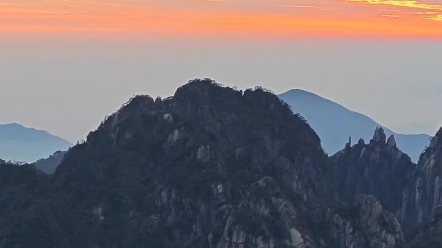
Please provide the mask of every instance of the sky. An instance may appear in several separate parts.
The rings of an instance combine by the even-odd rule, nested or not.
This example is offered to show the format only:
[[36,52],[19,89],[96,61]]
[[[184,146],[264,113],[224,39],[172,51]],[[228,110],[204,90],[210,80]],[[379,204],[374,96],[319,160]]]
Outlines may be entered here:
[[191,34],[219,36],[226,34],[239,34],[277,36],[286,38],[290,36],[374,36],[399,36],[442,37],[442,3],[438,0],[417,1],[409,0],[19,0],[0,0],[1,19],[0,33],[50,33],[59,32],[131,34],[165,34],[170,35]]
[[140,93],[163,97],[172,95],[177,87],[196,77],[210,77],[223,84],[245,88],[261,85],[279,93],[295,88],[305,89],[340,103],[353,110],[366,114],[397,132],[433,134],[442,123],[439,107],[442,103],[442,75],[440,68],[442,53],[442,0],[411,1],[407,0],[157,0],[0,0],[0,85],[4,90],[0,91],[0,123],[17,122],[27,126],[45,130],[74,142],[85,137],[89,131],[96,129],[103,118],[115,111],[133,95]]

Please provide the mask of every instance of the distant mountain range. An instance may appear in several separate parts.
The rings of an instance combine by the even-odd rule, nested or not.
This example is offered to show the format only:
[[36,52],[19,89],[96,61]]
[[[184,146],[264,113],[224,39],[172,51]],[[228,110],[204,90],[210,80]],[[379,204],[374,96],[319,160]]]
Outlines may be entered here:
[[48,157],[58,150],[66,150],[73,145],[69,142],[59,137],[53,135],[45,131],[28,128],[16,123],[9,124],[0,124],[0,157],[5,160],[12,160],[26,162],[33,162],[39,159]]
[[302,115],[317,133],[321,139],[322,146],[329,155],[333,155],[338,151],[343,149],[350,136],[354,144],[361,138],[365,140],[370,140],[376,127],[383,127],[387,136],[394,134],[399,149],[408,154],[415,163],[424,149],[429,143],[430,136],[425,134],[406,135],[396,133],[365,115],[352,111],[337,103],[307,91],[295,89],[279,95],[280,98],[289,104],[294,112]]

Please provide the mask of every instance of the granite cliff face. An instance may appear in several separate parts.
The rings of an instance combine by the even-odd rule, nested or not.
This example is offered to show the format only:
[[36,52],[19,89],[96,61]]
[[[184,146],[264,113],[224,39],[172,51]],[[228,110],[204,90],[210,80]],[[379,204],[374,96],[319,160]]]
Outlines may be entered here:
[[421,154],[417,168],[410,183],[404,191],[402,207],[399,218],[407,232],[414,230],[419,226],[431,222],[440,212],[437,210],[440,209],[442,204],[442,185],[441,181],[442,173],[442,127],[431,140],[429,145],[425,151]]
[[328,209],[324,217],[328,221],[329,236],[333,241],[330,246],[325,247],[366,248],[401,247],[404,245],[404,237],[399,224],[394,215],[383,209],[379,201],[373,195],[360,195],[356,198],[354,207],[348,207],[344,205]]
[[437,218],[433,218],[431,222],[425,223],[419,227],[412,239],[407,243],[406,248],[438,248],[442,247],[442,220],[439,215]]
[[373,195],[377,197],[384,207],[393,213],[397,213],[402,207],[402,199],[404,190],[410,181],[413,173],[416,169],[416,165],[412,163],[410,157],[402,152],[397,148],[394,136],[391,136],[387,139],[383,129],[378,127],[368,145],[361,139],[353,147],[349,142],[344,149],[331,157],[333,166],[334,185],[338,188],[342,201],[349,205],[353,205],[360,194]]
[[[0,189],[4,219],[0,223],[0,230],[9,230],[0,234],[0,244],[4,247],[56,247],[115,248],[125,247],[267,248],[398,248],[403,246],[404,240],[400,225],[392,213],[385,210],[373,194],[378,191],[358,191],[353,200],[354,204],[342,204],[334,186],[331,163],[321,147],[319,138],[302,117],[293,114],[288,105],[273,94],[262,89],[239,91],[218,85],[209,79],[193,81],[179,88],[173,97],[163,99],[137,95],[115,113],[104,120],[97,130],[90,133],[86,142],[77,145],[68,151],[53,175],[40,174],[32,165],[22,167],[1,162],[0,175],[4,175],[3,170],[12,170],[23,176],[13,180],[1,179],[5,186]],[[32,224],[27,229],[22,227],[22,218]],[[385,138],[374,138],[375,142],[386,143]],[[386,149],[394,151],[391,139]],[[372,159],[380,163],[381,155]]]
[[363,140],[359,140],[357,145],[351,146],[350,141],[344,149],[331,157],[333,168],[334,182],[342,201],[351,206],[357,204],[357,200],[361,194],[368,194],[376,196],[384,208],[395,214],[403,232],[408,239],[406,247],[442,247],[442,239],[439,238],[442,233],[442,224],[441,220],[442,214],[441,178],[442,168],[442,127],[431,140],[429,145],[421,155],[418,164],[414,165],[408,156],[400,151],[396,146],[393,135],[387,139],[382,129],[378,128],[368,145]]
[[421,156],[418,164],[418,168],[414,175],[414,178],[404,192],[402,208],[399,218],[407,233],[411,233],[411,239],[406,248],[437,248],[442,247],[442,207],[441,190],[442,156],[442,127],[431,140],[430,144]]

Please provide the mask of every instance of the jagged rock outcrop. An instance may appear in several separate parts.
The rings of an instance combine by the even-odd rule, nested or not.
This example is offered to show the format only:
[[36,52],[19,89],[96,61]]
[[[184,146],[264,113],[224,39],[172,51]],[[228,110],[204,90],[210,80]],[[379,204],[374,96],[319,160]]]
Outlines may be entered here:
[[357,206],[359,210],[359,216],[363,229],[364,229],[370,243],[370,248],[379,247],[396,247],[394,246],[402,247],[404,244],[404,237],[399,223],[396,219],[393,214],[383,210],[381,203],[373,196],[360,195],[357,199]]
[[388,138],[387,143],[387,145],[388,147],[394,149],[392,148],[396,148],[397,144],[396,143],[396,139],[395,141],[394,135],[392,135]]
[[386,141],[386,136],[383,128],[381,127],[377,127],[373,136],[372,141],[376,143],[385,143]]
[[322,217],[325,221],[329,234],[329,239],[333,240],[331,247],[342,248],[371,248],[394,247],[403,247],[404,243],[404,239],[400,225],[394,215],[384,209],[376,197],[369,195],[360,195],[355,199],[355,206],[349,207],[344,204],[339,204],[332,207],[327,210]]
[[252,185],[252,193],[242,201],[238,210],[232,213],[227,222],[223,236],[216,248],[247,247],[295,247],[299,248],[310,247],[362,248],[370,248],[403,247],[404,239],[400,225],[394,215],[384,210],[378,200],[373,196],[360,195],[357,200],[356,206],[351,208],[341,204],[332,206],[317,216],[313,216],[314,220],[306,214],[307,210],[300,200],[290,201],[290,197],[284,196],[273,179],[265,178]]
[[397,147],[394,135],[386,139],[382,128],[378,128],[369,144],[365,145],[361,140],[352,147],[347,144],[342,151],[331,157],[334,173],[334,181],[342,200],[349,205],[355,204],[355,200],[362,194],[370,194],[376,196],[385,208],[395,214],[403,232],[410,241],[406,247],[442,247],[442,242],[438,237],[442,235],[441,218],[442,212],[442,127],[431,140],[429,145],[420,157],[418,164],[414,165],[407,155],[403,154]]
[[438,248],[442,247],[442,218],[437,218],[428,223],[425,223],[421,226],[415,232],[415,236],[407,243],[406,248]]
[[430,144],[421,155],[417,166],[417,170],[414,172],[413,177],[408,186],[405,190],[403,196],[402,208],[399,217],[405,231],[409,233],[421,225],[430,222],[438,206],[442,205],[442,184],[441,180],[442,174],[442,127],[432,139],[431,138]]
[[230,215],[220,241],[216,247],[218,248],[251,247],[300,247],[321,247],[317,243],[318,238],[311,231],[306,216],[308,211],[304,205],[302,200],[290,201],[288,197],[284,195],[275,180],[269,177],[265,177],[252,185],[250,194],[243,199],[236,210]]
[[356,199],[362,194],[376,196],[385,208],[393,213],[401,209],[403,192],[412,177],[415,167],[408,155],[401,152],[397,147],[393,136],[390,136],[387,141],[382,128],[377,128],[372,140],[367,144],[362,140],[352,147],[348,147],[331,157],[333,169],[334,181],[340,195],[342,201],[351,206],[356,203]]

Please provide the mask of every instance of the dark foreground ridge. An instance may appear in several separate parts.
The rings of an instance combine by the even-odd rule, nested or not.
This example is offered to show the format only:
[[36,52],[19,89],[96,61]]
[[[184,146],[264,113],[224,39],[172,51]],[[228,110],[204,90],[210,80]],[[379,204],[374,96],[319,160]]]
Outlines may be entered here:
[[375,196],[360,194],[354,197],[352,205],[340,203],[338,191],[333,181],[332,164],[321,147],[319,138],[302,117],[293,114],[288,105],[273,94],[261,88],[240,91],[219,85],[208,79],[192,81],[178,89],[173,97],[165,99],[137,96],[133,98],[118,111],[104,120],[97,130],[90,133],[86,142],[76,145],[67,152],[53,175],[46,175],[29,165],[18,166],[1,162],[0,171],[0,243],[1,247],[127,248],[131,247],[234,248],[286,248],[290,247],[303,248],[391,248],[405,246],[401,226],[393,213],[387,212]]
[[377,128],[371,140],[366,145],[364,140],[360,139],[355,145],[347,144],[345,149],[331,157],[333,168],[334,182],[340,194],[342,201],[349,205],[353,205],[356,198],[361,194],[373,195],[377,197],[385,208],[393,213],[397,213],[402,208],[402,199],[404,190],[410,181],[413,173],[416,169],[416,165],[412,163],[410,157],[406,154],[400,151],[392,134],[387,140],[383,128]]
[[355,204],[354,200],[361,194],[368,194],[377,197],[382,205],[390,212],[394,214],[399,222],[407,243],[406,247],[420,248],[431,248],[442,247],[442,185],[441,181],[442,165],[442,128],[431,140],[428,146],[421,155],[417,165],[413,164],[408,156],[400,151],[392,135],[387,140],[382,128],[377,128],[372,140],[367,145],[362,139],[352,146],[349,142],[343,150],[331,157],[334,174],[334,183],[342,200],[350,206]]

